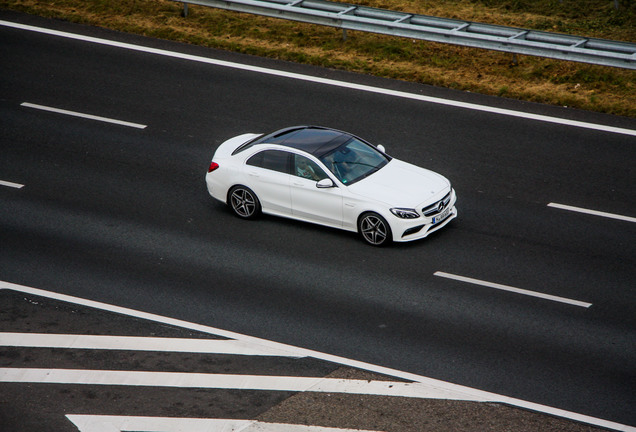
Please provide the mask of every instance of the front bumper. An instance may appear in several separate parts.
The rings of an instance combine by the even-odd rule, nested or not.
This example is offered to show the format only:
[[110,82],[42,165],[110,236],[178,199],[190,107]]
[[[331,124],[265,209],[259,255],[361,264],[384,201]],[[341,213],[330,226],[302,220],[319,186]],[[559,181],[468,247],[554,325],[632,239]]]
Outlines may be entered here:
[[458,213],[457,209],[453,205],[447,217],[441,221],[436,223],[428,222],[430,223],[422,223],[423,221],[419,219],[408,224],[401,223],[397,230],[394,228],[394,241],[399,242],[404,242],[416,240],[423,238],[447,225],[449,222],[457,217]]
[[416,240],[423,238],[447,225],[452,220],[458,216],[458,211],[455,205],[457,197],[454,190],[451,189],[450,198],[447,205],[443,211],[414,219],[402,219],[397,217],[393,217],[390,222],[391,227],[393,234],[393,240],[396,242],[404,242]]

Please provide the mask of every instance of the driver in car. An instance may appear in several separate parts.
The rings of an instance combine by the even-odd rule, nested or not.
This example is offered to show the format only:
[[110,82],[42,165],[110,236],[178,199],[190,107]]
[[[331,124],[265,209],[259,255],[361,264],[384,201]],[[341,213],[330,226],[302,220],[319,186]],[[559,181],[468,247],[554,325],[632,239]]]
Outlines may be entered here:
[[318,181],[320,180],[319,176],[315,173],[314,169],[308,164],[306,158],[299,158],[296,165],[297,171],[297,175],[301,177],[313,180]]

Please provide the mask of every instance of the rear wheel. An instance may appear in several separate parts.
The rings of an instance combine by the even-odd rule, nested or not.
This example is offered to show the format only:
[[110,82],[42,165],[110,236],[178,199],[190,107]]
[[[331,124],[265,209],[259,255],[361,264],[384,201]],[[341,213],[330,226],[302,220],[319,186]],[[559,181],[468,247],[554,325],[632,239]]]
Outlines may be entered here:
[[360,218],[358,224],[358,231],[366,242],[374,246],[384,246],[390,244],[392,240],[392,234],[389,225],[383,217],[376,213],[370,212],[363,214]]
[[260,213],[261,207],[258,199],[252,190],[244,186],[235,186],[230,190],[228,202],[233,212],[238,216],[245,219],[253,219]]

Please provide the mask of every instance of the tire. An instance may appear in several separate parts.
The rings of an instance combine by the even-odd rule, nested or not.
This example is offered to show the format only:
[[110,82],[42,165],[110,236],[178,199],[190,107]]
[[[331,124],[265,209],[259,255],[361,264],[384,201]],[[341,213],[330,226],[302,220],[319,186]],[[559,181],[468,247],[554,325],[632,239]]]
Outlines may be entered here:
[[250,189],[244,186],[235,186],[228,192],[228,203],[234,214],[243,219],[254,219],[260,214],[261,210],[260,202],[254,192]]
[[364,241],[371,245],[379,247],[389,245],[392,241],[392,233],[390,227],[384,218],[376,213],[368,212],[361,215],[358,221],[358,230]]

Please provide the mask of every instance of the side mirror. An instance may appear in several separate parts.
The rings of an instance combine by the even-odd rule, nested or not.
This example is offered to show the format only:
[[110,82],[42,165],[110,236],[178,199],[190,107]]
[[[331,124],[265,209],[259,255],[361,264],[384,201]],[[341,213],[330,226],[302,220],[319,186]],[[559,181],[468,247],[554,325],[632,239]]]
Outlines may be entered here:
[[316,185],[317,188],[330,188],[335,187],[335,185],[331,179],[327,178],[326,178],[317,182]]
[[380,144],[381,145],[377,145],[376,148],[383,153],[386,153],[386,150],[384,146]]

